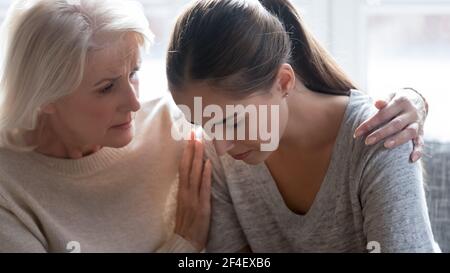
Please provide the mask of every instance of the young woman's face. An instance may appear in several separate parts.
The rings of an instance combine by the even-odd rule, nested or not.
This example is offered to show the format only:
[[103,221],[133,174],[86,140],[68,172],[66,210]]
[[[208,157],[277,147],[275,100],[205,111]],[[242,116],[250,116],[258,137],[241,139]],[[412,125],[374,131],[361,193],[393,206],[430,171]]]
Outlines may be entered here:
[[[205,84],[194,84],[183,88],[183,90],[172,92],[174,100],[178,105],[186,105],[190,110],[191,116],[185,116],[188,121],[195,123],[194,112],[197,111],[203,113],[206,107],[210,105],[217,105],[221,110],[226,123],[220,122],[209,122],[213,119],[207,115],[202,115],[201,124],[207,132],[210,127],[212,132],[217,133],[216,126],[223,126],[223,133],[228,128],[234,130],[233,139],[229,139],[225,133],[221,134],[223,140],[218,140],[216,133],[214,141],[217,152],[221,155],[227,153],[237,160],[241,160],[248,164],[256,165],[266,160],[273,151],[277,149],[280,140],[286,128],[288,117],[288,109],[285,97],[284,89],[277,84],[270,90],[260,94],[255,94],[245,98],[237,100],[231,99],[219,91]],[[255,108],[257,115],[253,115],[240,111],[235,116],[233,112],[227,113],[226,106],[236,106],[241,104],[244,108],[250,106]],[[194,102],[196,97],[202,99],[202,109],[194,109]],[[237,131],[240,129],[245,132],[245,138],[240,140],[237,136]],[[274,149],[261,149],[263,143]],[[251,137],[251,130],[256,131],[256,138]],[[278,108],[278,114],[270,110]],[[268,111],[259,110],[266,108]]]
[[51,109],[51,121],[55,124],[53,128],[67,132],[71,135],[70,141],[83,145],[98,145],[117,148],[125,146],[132,140],[134,131],[133,113],[140,109],[140,103],[138,102],[139,82],[137,74],[140,64],[139,46],[132,37],[125,36],[123,40],[116,42],[110,47],[90,53],[81,85],[71,94],[52,104]]

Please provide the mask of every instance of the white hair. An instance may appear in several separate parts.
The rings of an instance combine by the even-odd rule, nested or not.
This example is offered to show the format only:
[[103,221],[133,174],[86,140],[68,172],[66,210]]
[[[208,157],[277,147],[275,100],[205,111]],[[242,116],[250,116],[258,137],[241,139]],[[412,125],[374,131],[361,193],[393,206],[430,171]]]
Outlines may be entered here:
[[11,6],[2,25],[0,40],[2,42],[0,56],[0,147],[21,151],[31,150],[36,147],[26,141],[25,136],[37,128],[40,109],[47,104],[72,93],[81,83],[88,54],[92,50],[98,49],[105,45],[95,44],[95,37],[109,35],[119,38],[128,33],[134,33],[141,48],[148,49],[153,39],[153,35],[150,29],[142,7],[139,2],[126,0],[16,0]]

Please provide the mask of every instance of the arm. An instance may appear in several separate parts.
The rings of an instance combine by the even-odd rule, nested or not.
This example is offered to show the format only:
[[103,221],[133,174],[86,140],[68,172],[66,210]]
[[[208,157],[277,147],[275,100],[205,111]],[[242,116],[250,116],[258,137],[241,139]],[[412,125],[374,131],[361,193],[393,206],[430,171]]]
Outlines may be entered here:
[[422,151],[424,143],[423,138],[423,128],[428,112],[428,104],[424,97],[418,92],[411,88],[405,88],[393,94],[384,100],[377,100],[374,105],[380,110],[374,115],[365,121],[355,130],[354,137],[359,137],[364,135],[381,124],[386,123],[386,125],[380,128],[366,137],[365,140],[366,145],[373,145],[383,140],[385,148],[392,149],[412,140],[414,145],[410,158],[412,162],[416,162],[422,155]]
[[206,252],[250,252],[251,250],[247,241],[244,233],[239,223],[238,217],[235,211],[233,203],[226,184],[226,179],[222,165],[212,144],[210,143],[206,149],[208,156],[212,163],[213,167],[212,177],[211,212],[211,223]]
[[391,150],[386,150],[381,144],[368,149],[367,154],[363,157],[364,163],[360,187],[360,198],[364,221],[364,231],[368,242],[379,242],[382,252],[429,252],[440,251],[435,243],[430,224],[424,190],[420,162],[409,163],[407,159],[412,145],[408,143]]
[[197,253],[200,251],[195,247],[187,240],[181,236],[176,233],[172,233],[169,239],[160,247],[156,250],[156,253]]
[[8,208],[7,201],[0,194],[0,253],[46,253],[47,251],[43,245],[28,229]]

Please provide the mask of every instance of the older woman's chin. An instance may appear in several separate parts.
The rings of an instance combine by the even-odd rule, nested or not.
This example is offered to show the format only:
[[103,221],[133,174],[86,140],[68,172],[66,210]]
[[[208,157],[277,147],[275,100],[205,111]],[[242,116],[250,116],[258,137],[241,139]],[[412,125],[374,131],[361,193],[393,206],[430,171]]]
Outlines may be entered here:
[[123,132],[111,134],[112,135],[108,137],[107,144],[106,146],[114,148],[121,148],[126,146],[130,143],[131,143],[134,138],[134,128],[130,128],[129,130]]

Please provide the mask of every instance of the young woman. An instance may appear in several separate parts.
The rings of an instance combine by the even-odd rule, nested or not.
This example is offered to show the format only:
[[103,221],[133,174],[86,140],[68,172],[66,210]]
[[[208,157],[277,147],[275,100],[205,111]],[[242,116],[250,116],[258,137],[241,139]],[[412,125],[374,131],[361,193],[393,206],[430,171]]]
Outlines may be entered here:
[[[179,18],[170,43],[167,60],[167,73],[169,86],[176,103],[194,109],[195,98],[202,97],[202,105],[218,105],[227,115],[223,120],[227,126],[238,128],[245,126],[245,140],[215,140],[218,153],[229,153],[220,160],[214,160],[215,172],[213,186],[212,218],[208,250],[224,252],[246,250],[258,252],[359,252],[370,250],[386,252],[423,252],[440,251],[434,241],[427,212],[419,163],[410,163],[408,159],[412,146],[409,142],[391,150],[384,149],[399,144],[394,137],[375,145],[369,145],[381,139],[378,128],[369,128],[371,135],[366,141],[352,137],[357,127],[376,112],[371,98],[356,89],[351,81],[306,29],[292,4],[286,0],[207,0],[194,2]],[[273,128],[279,132],[280,139],[276,151],[261,151],[261,144],[265,143],[259,134],[256,140],[249,139],[249,127],[255,122],[248,113],[227,113],[225,109],[229,105],[256,106],[279,106],[279,117]],[[404,116],[395,117],[391,114],[392,121],[388,128],[406,128],[405,132],[414,131],[416,124],[408,125]],[[259,115],[257,125],[261,126],[261,120],[274,118]],[[205,126],[207,119],[195,119]],[[222,123],[212,125],[212,133]]]

